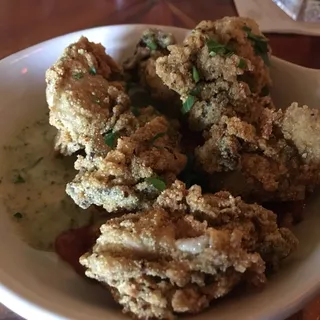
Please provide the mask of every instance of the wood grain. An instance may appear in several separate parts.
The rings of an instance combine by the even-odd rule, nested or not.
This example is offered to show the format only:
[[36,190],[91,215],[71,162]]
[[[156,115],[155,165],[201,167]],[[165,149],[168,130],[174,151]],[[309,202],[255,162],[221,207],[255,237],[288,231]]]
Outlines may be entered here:
[[[0,52],[0,59],[24,48],[42,41],[67,33],[82,29],[105,25],[131,23],[138,23],[170,25],[191,28],[198,22],[205,19],[216,19],[228,15],[236,15],[236,11],[232,0],[89,0],[1,0],[0,7],[0,37],[1,41]],[[289,35],[268,35],[275,55],[301,65],[314,68],[320,68],[319,54],[320,50],[320,37]],[[290,320],[320,320],[320,296],[296,315],[291,317]],[[0,320],[16,320],[21,319],[0,304]]]

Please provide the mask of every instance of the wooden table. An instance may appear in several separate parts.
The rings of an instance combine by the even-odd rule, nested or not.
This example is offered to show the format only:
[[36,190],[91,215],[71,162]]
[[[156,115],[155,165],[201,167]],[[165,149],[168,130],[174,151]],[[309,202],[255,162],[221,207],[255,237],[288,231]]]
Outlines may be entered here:
[[[138,23],[171,25],[192,28],[202,19],[216,19],[228,15],[236,15],[236,11],[232,0],[89,0],[0,0],[0,37],[1,41],[0,52],[0,59],[17,51],[37,43],[60,35],[78,30],[97,26],[128,23]],[[274,54],[280,57],[301,65],[320,69],[320,38],[316,37],[292,35],[269,35]],[[320,297],[290,319],[291,320],[320,320]],[[22,319],[0,305],[0,320],[16,320]]]

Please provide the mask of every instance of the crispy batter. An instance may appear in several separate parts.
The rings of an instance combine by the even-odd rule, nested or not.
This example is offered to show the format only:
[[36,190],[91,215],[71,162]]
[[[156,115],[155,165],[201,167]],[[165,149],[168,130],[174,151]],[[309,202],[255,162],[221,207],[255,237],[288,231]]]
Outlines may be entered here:
[[273,268],[277,268],[281,260],[288,256],[295,248],[297,244],[297,240],[290,231],[284,228],[278,228],[276,215],[270,211],[257,204],[248,204],[242,201],[240,197],[233,197],[228,191],[223,191],[213,194],[202,194],[201,187],[196,185],[186,190],[184,183],[177,180],[173,185],[158,196],[156,204],[165,209],[173,213],[181,210],[193,215],[197,219],[201,221],[207,221],[208,225],[223,230],[234,230],[239,229],[243,234],[243,246],[251,252],[257,251],[268,265]]
[[[252,92],[259,94],[264,86],[269,86],[271,82],[268,68],[261,57],[255,53],[252,42],[247,37],[243,27],[247,26],[258,36],[264,37],[259,30],[257,25],[252,19],[229,17],[214,22],[210,21],[204,21],[197,25],[191,34],[187,36],[182,45],[172,45],[168,47],[170,55],[159,58],[156,63],[156,72],[167,86],[179,93],[183,102],[196,86],[192,73],[193,66],[196,67],[200,75],[200,85],[203,87],[199,96],[200,100],[210,101],[213,97],[225,101],[226,106],[229,102],[233,105],[242,105]],[[223,45],[232,45],[233,55],[224,55],[218,54],[211,56],[206,41],[209,39],[213,39]],[[239,67],[240,58],[247,63],[245,67]],[[239,77],[245,74],[251,79],[250,83],[246,83],[247,79],[241,78]]]
[[299,108],[298,103],[292,103],[292,105],[284,111],[284,116],[282,121],[281,128],[285,138],[293,142],[294,145],[306,163],[320,163],[320,113],[318,109],[312,109],[306,106],[300,107]]
[[[236,135],[228,132],[230,128],[236,133],[245,127],[254,135],[256,130],[253,126],[257,126],[257,130],[263,138],[268,138],[272,132],[272,128],[268,122],[274,111],[274,107],[269,96],[261,97],[263,89],[271,85],[269,70],[264,61],[262,56],[256,53],[253,41],[249,39],[245,28],[249,28],[254,35],[264,41],[270,54],[270,49],[267,45],[267,41],[261,33],[256,23],[251,19],[229,17],[214,21],[202,21],[184,41],[183,45],[173,45],[168,47],[170,54],[157,60],[156,65],[157,73],[167,86],[179,93],[184,103],[192,96],[195,101],[188,113],[189,126],[193,130],[202,131],[206,142],[196,150],[197,160],[202,169],[209,173],[236,170],[240,165],[240,152],[241,146]],[[232,54],[210,52],[209,40],[225,48],[230,48]],[[199,82],[194,77],[194,69],[199,73]],[[230,125],[230,120],[234,125],[237,120],[237,127]]]
[[163,117],[156,117],[138,129],[130,136],[123,136],[118,138],[116,148],[108,153],[105,157],[91,157],[90,155],[85,158],[80,156],[74,166],[79,172],[75,179],[67,185],[66,191],[80,207],[87,208],[92,204],[104,207],[108,212],[133,210],[147,207],[154,198],[159,194],[159,190],[146,180],[147,178],[154,177],[165,180],[166,184],[171,184],[186,164],[186,157],[179,150],[179,134],[172,128],[167,120]]
[[109,221],[101,227],[101,234],[91,252],[86,254],[80,258],[80,263],[87,268],[86,275],[104,283],[110,288],[115,298],[123,307],[123,311],[142,319],[154,318],[165,319],[172,319],[175,313],[197,313],[209,306],[210,302],[227,294],[239,283],[245,282],[258,287],[265,283],[265,259],[268,264],[275,265],[283,258],[290,254],[297,244],[296,240],[288,229],[278,229],[275,214],[257,205],[247,205],[238,198],[233,198],[227,191],[212,195],[202,195],[200,187],[195,186],[187,190],[182,182],[176,181],[174,185],[161,194],[154,209],[139,213],[126,215]]
[[[320,129],[318,122],[318,111],[304,107],[300,107],[295,103],[286,110],[271,113],[268,123],[271,134],[269,138],[265,139],[261,136],[259,128],[237,118],[228,118],[225,122],[224,132],[219,135],[220,140],[213,139],[218,131],[213,125],[212,129],[211,138],[207,140],[205,144],[196,150],[199,159],[207,162],[203,165],[211,173],[232,168],[233,172],[223,175],[212,175],[212,186],[216,189],[223,189],[245,198],[262,202],[269,201],[287,201],[304,200],[306,196],[320,181],[320,154],[318,149]],[[215,161],[220,160],[217,167],[209,155],[216,153],[223,155],[222,148],[227,148],[228,153],[226,158],[215,157]],[[231,149],[225,141],[229,141],[233,139],[236,148]],[[233,168],[230,164],[234,164]]]
[[[261,56],[255,53],[253,42],[248,38],[244,27],[250,28],[255,35],[267,41],[259,30],[257,24],[250,19],[232,17],[214,21],[202,21],[184,41],[183,45],[173,45],[168,47],[170,55],[159,58],[156,63],[156,72],[168,87],[178,92],[184,103],[190,94],[194,96],[196,100],[189,113],[189,125],[194,130],[209,130],[211,126],[219,124],[222,116],[232,117],[239,114],[252,122],[262,122],[263,114],[262,110],[266,107],[272,110],[274,107],[269,97],[261,98],[262,89],[271,85],[269,69],[265,64]],[[211,54],[207,43],[208,39],[213,40],[222,46],[232,47],[232,54]],[[200,78],[198,83],[194,78],[193,72],[195,67]]]
[[123,311],[133,314],[139,318],[144,319],[154,318],[165,319],[173,319],[173,313],[197,313],[209,306],[210,301],[225,295],[246,275],[250,276],[247,281],[263,285],[264,279],[265,264],[257,253],[250,253],[241,247],[242,232],[234,231],[222,231],[207,227],[206,223],[202,223],[196,220],[190,215],[172,216],[162,209],[156,209],[142,213],[126,215],[118,219],[112,219],[101,227],[101,234],[92,252],[82,257],[79,261],[87,268],[86,275],[103,282],[111,287],[114,297],[123,307]]
[[47,71],[46,76],[47,87],[46,92],[50,113],[50,124],[58,129],[55,148],[66,156],[84,148],[87,154],[93,153],[106,154],[110,148],[103,142],[103,134],[115,127],[123,134],[129,134],[136,128],[136,119],[129,110],[130,102],[128,97],[124,92],[120,83],[112,82],[113,78],[119,77],[121,70],[109,55],[105,54],[105,49],[102,45],[89,42],[87,38],[83,37],[76,43],[72,44],[66,48],[63,54],[55,64]]
[[[262,201],[288,201],[305,199],[307,192],[320,182],[319,172],[320,168],[320,131],[318,111],[306,108],[300,108],[296,105],[289,107],[286,111],[276,110],[266,89],[271,85],[269,69],[266,63],[266,56],[257,52],[257,41],[270,51],[265,38],[254,21],[243,18],[226,18],[216,21],[202,21],[185,40],[183,45],[168,46],[170,54],[157,60],[156,72],[168,87],[178,92],[184,102],[192,96],[195,101],[188,113],[189,126],[193,130],[202,131],[205,142],[196,148],[195,155],[199,169],[211,174],[210,180],[214,190],[227,190],[248,200]],[[209,54],[208,38],[221,45],[227,45],[234,54],[219,53]],[[193,72],[195,67],[201,79],[196,83]]]

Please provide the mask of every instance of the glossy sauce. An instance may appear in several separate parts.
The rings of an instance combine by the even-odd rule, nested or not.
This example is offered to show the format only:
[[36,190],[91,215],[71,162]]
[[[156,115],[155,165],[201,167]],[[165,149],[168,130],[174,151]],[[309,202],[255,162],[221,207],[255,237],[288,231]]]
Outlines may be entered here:
[[76,157],[58,157],[53,148],[53,142],[56,131],[48,122],[48,114],[44,111],[38,120],[27,125],[10,141],[3,147],[1,165],[2,174],[0,188],[1,199],[23,240],[36,249],[45,250],[52,250],[56,238],[61,232],[88,224],[93,210],[81,210],[65,192],[65,185],[74,178],[76,171],[72,168]]

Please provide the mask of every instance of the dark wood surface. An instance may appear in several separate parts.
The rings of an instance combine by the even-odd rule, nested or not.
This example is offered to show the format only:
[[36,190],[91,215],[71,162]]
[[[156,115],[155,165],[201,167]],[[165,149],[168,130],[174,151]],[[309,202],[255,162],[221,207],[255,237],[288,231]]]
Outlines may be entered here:
[[[130,23],[137,23],[171,25],[188,28],[193,28],[200,20],[220,18],[227,15],[236,15],[236,11],[232,0],[89,0],[0,0],[0,59],[22,49],[42,41],[67,33],[97,26]],[[316,37],[297,35],[273,35],[268,35],[275,55],[295,63],[305,66],[320,69],[320,37]],[[320,320],[320,296],[297,314],[291,317],[290,320]],[[0,304],[0,320],[16,320],[21,319]]]

